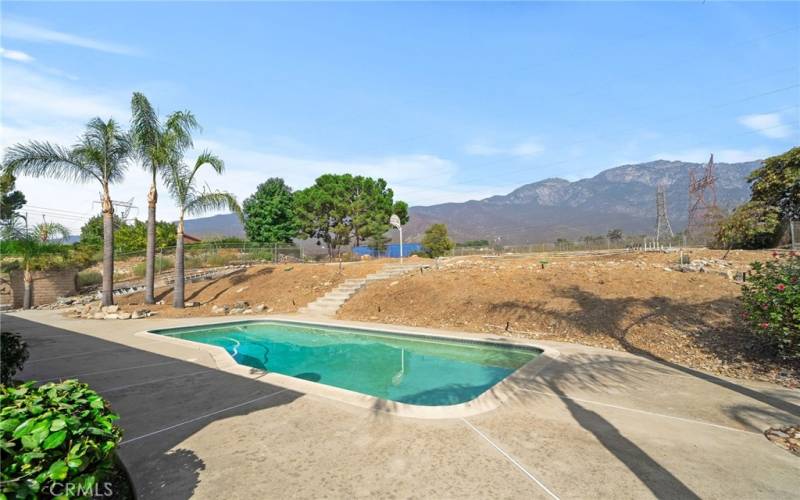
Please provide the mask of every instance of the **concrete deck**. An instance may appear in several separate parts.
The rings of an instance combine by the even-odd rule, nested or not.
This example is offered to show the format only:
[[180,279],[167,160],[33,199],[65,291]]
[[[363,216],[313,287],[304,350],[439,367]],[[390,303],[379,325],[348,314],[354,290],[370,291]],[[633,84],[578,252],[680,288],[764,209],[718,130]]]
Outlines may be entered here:
[[512,398],[495,410],[467,418],[428,420],[392,416],[215,369],[214,359],[205,351],[134,335],[138,331],[197,323],[198,318],[107,321],[65,319],[50,310],[2,315],[2,330],[21,332],[30,345],[31,356],[20,378],[40,380],[75,377],[87,382],[107,398],[118,413],[125,433],[119,454],[131,472],[139,498],[333,498],[352,497],[421,498],[487,497],[566,498],[800,498],[800,459],[767,441],[761,433],[766,427],[800,422],[800,392],[772,385],[731,380],[629,354],[561,343],[541,342],[560,351],[560,356],[536,373],[515,382]]

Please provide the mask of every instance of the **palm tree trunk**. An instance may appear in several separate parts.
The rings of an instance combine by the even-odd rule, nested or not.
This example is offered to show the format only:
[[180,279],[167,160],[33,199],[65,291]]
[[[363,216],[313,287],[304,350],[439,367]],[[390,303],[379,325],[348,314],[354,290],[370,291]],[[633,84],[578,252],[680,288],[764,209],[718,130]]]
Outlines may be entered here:
[[144,302],[147,304],[155,304],[154,293],[155,261],[156,233],[156,207],[157,201],[156,174],[154,170],[152,184],[148,196],[148,220],[147,231],[146,254],[145,289],[145,295]]
[[106,187],[103,200],[103,262],[102,285],[102,306],[108,306],[113,305],[113,285],[114,263],[114,241],[113,218],[113,205],[109,194]]
[[32,281],[33,283],[32,274],[30,271],[29,263],[26,263],[26,265],[23,276],[24,287],[23,300],[23,309],[30,309],[32,306]]
[[184,308],[184,291],[185,287],[184,266],[184,226],[183,217],[181,214],[177,227],[176,251],[175,268],[174,300],[173,304],[175,308]]

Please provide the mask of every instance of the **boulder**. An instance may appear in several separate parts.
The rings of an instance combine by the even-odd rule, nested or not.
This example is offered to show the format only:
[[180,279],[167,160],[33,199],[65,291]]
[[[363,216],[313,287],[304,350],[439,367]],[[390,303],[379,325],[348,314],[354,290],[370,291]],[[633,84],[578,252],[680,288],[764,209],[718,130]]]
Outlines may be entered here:
[[229,309],[231,310],[227,313],[233,315],[237,314],[241,314],[245,312],[246,308],[237,307],[233,307],[235,308]]
[[237,301],[234,305],[233,307],[237,309],[245,309],[249,308],[250,304],[246,301]]
[[116,313],[106,313],[104,317],[104,319],[109,320],[114,320],[119,319],[119,315]]
[[109,306],[103,306],[101,309],[102,312],[109,313],[116,313],[120,310],[118,305],[111,305]]
[[146,309],[139,309],[141,310],[136,310],[131,313],[131,319],[139,319],[148,317],[150,315],[150,311]]
[[261,303],[263,304],[258,304],[252,308],[253,312],[259,313],[264,311],[267,308],[265,304]]
[[104,319],[105,317],[105,313],[101,312],[94,312],[91,317],[94,319]]
[[212,314],[226,314],[229,310],[228,306],[224,305],[214,305],[211,310]]
[[119,319],[124,320],[131,319],[132,315],[131,313],[127,312],[121,312],[117,314],[118,318]]

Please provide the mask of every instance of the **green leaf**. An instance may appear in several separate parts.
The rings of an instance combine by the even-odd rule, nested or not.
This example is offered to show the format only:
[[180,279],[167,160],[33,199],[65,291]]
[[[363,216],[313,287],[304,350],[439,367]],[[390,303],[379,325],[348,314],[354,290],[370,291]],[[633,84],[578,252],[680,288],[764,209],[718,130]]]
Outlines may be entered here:
[[61,430],[51,434],[44,440],[43,445],[43,449],[48,450],[57,447],[63,443],[67,435],[67,430]]
[[68,468],[66,464],[63,460],[58,460],[51,465],[48,471],[49,477],[56,481],[65,479],[68,472]]
[[66,426],[66,422],[65,420],[60,418],[56,418],[56,419],[52,421],[50,428],[51,431],[57,431],[62,429]]
[[0,421],[0,430],[10,432],[17,428],[19,424],[19,419],[9,419]]
[[12,434],[14,438],[18,438],[25,435],[29,434],[36,422],[36,418],[31,418],[18,425]]
[[30,449],[35,449],[39,447],[40,441],[36,439],[36,437],[30,434],[22,436],[21,441],[23,448]]

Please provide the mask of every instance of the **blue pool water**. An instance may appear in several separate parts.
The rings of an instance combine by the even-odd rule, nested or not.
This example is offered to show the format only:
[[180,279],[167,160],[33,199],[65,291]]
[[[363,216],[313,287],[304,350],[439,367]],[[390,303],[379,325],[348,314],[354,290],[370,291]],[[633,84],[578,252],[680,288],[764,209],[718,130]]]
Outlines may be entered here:
[[433,406],[457,404],[473,399],[540,354],[537,349],[480,343],[471,343],[387,333],[269,321],[265,322],[246,322],[154,331],[160,334],[222,347],[243,365],[359,392],[384,399],[411,404]]

